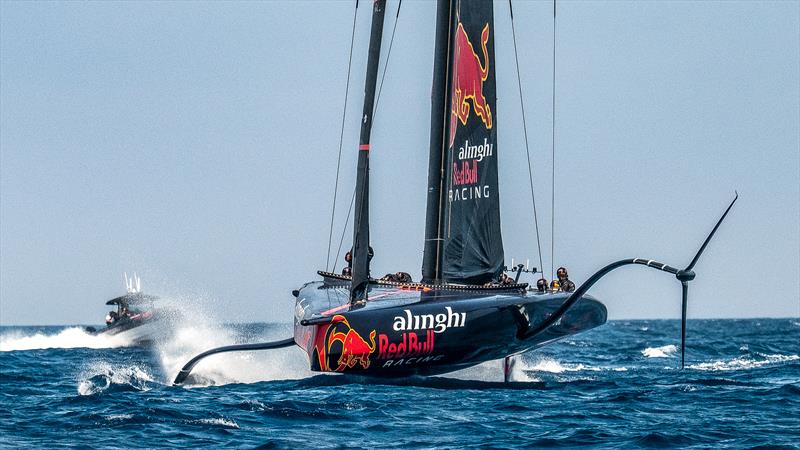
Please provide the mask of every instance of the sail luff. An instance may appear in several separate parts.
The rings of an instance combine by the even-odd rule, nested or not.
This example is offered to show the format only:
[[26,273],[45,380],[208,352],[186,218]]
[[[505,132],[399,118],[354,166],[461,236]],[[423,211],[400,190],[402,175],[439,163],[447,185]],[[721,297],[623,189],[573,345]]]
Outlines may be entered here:
[[431,118],[427,200],[424,251],[422,270],[422,282],[434,282],[441,279],[441,241],[440,224],[442,216],[441,211],[444,173],[443,160],[443,155],[446,149],[445,140],[445,127],[447,114],[446,101],[448,97],[447,93],[450,29],[451,0],[438,0],[437,8],[434,57],[433,80],[431,92]]
[[371,130],[374,108],[374,103],[385,11],[385,0],[375,0],[373,4],[373,10],[365,86],[365,91],[359,148],[354,219],[354,231],[352,257],[353,266],[350,293],[351,301],[355,301],[366,297],[369,279],[369,159]]

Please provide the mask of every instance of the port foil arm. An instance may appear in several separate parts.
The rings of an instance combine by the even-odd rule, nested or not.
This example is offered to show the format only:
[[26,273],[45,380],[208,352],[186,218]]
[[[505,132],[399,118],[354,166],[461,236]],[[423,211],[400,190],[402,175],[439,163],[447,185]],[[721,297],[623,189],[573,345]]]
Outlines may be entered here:
[[173,382],[173,385],[180,385],[185,381],[197,363],[201,360],[207,357],[215,354],[238,351],[243,351],[266,350],[282,348],[291,346],[295,343],[293,338],[288,338],[283,340],[259,343],[232,345],[211,349],[199,354],[186,363],[180,371]]

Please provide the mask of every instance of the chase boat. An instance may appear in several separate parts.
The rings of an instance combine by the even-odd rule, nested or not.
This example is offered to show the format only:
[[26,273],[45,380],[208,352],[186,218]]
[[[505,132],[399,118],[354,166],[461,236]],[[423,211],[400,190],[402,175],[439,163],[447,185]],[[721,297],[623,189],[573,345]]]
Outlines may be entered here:
[[118,336],[125,339],[132,346],[150,346],[165,335],[164,311],[155,307],[158,297],[141,293],[141,279],[135,274],[130,278],[125,275],[127,294],[109,300],[104,304],[114,307],[106,316],[106,328],[99,330],[91,328],[87,331],[94,332],[99,335]]

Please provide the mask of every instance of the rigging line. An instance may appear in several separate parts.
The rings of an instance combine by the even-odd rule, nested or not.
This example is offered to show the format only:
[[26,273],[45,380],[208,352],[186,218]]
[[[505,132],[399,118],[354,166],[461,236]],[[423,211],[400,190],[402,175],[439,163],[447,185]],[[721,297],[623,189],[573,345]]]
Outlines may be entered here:
[[356,190],[354,189],[349,208],[346,216],[346,220],[343,228],[342,233],[335,258],[333,267],[332,272],[336,273],[336,265],[339,259],[340,254],[343,243],[343,240],[346,233],[349,221],[354,203],[354,201],[356,194]]
[[526,151],[528,167],[530,188],[533,211],[533,215],[536,234],[538,255],[539,257],[539,267],[542,268],[542,256],[537,212],[535,200],[531,160],[529,148],[526,120],[525,112],[519,67],[518,58],[516,37],[513,13],[512,0],[509,0],[509,7],[511,19],[512,34],[514,47],[515,60],[518,83],[520,103],[522,114],[523,127]]
[[553,48],[552,53],[553,57],[552,74],[552,128],[551,132],[552,138],[552,161],[551,178],[552,182],[551,189],[551,278],[553,281],[554,271],[554,251],[555,231],[554,227],[555,207],[555,149],[556,95],[556,0],[553,0]]
[[357,10],[358,6],[358,0],[356,0],[353,17],[353,23],[351,35],[351,41],[345,94],[344,101],[339,145],[337,162],[336,175],[331,213],[330,227],[326,261],[326,271],[330,265],[330,256],[337,198],[341,159],[346,117],[346,113],[349,91],[354,43],[354,38],[356,27]]
[[378,91],[377,95],[373,109],[372,126],[374,127],[375,121],[375,117],[377,113],[379,101],[381,96],[382,88],[389,63],[396,29],[399,17],[400,9],[402,5],[402,0],[400,0],[397,9],[396,14],[396,18],[394,23],[389,46],[387,53],[386,59],[383,70],[380,83],[378,87]]
[[[394,39],[402,1],[402,0],[399,1],[389,47],[380,83],[378,87],[378,92],[373,109],[372,126],[374,126],[378,103],[379,101],[383,83],[388,66]],[[339,259],[344,239],[354,203],[354,201],[356,194],[356,190],[354,189],[349,208],[347,213],[345,222],[336,254],[332,271],[336,272],[336,265]],[[352,43],[351,45],[351,57],[352,55]],[[340,145],[340,153],[341,151],[341,143]]]

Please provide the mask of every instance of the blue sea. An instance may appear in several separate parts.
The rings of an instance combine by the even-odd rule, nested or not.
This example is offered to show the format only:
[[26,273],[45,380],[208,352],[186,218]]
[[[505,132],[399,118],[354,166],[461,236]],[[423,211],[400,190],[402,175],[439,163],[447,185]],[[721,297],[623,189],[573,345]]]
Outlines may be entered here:
[[308,372],[306,356],[298,348],[212,356],[198,365],[195,385],[175,387],[170,384],[179,367],[192,355],[213,346],[289,336],[288,324],[209,325],[185,326],[173,338],[150,349],[127,347],[125,342],[89,335],[80,327],[0,327],[0,446],[7,448],[77,447],[84,448],[234,447],[251,448],[458,448],[601,447],[800,448],[800,319],[689,320],[686,368],[680,371],[679,321],[612,321],[602,327],[517,358],[511,383],[503,383],[500,361],[445,376],[390,382]]

